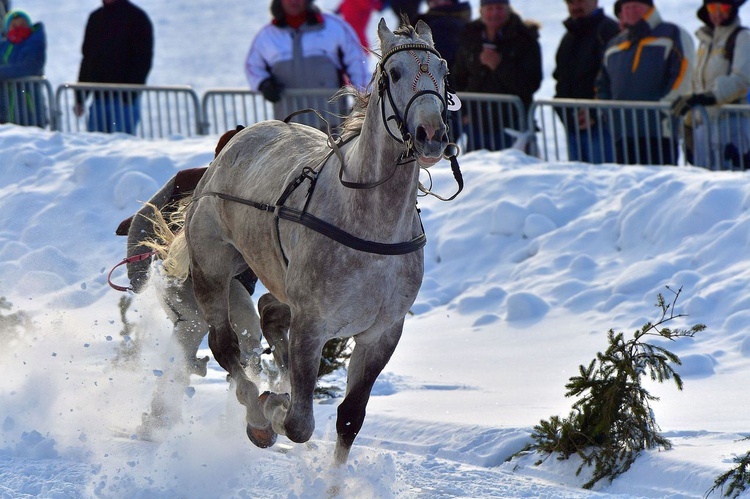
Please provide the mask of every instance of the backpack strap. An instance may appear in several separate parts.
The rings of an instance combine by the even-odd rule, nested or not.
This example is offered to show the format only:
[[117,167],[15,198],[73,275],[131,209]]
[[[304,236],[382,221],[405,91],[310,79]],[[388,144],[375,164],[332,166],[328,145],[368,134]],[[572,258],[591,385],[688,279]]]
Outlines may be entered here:
[[726,43],[724,50],[724,55],[729,62],[729,68],[727,74],[731,74],[733,65],[733,61],[736,43],[736,39],[740,31],[749,29],[742,26],[737,26],[729,36]]

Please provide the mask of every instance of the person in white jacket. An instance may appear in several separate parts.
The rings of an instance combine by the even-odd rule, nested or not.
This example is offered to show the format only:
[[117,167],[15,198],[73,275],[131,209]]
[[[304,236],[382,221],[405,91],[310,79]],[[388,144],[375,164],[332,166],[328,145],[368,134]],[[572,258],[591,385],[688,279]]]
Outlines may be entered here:
[[[272,21],[261,29],[253,40],[246,59],[245,70],[251,90],[261,92],[268,101],[273,102],[276,118],[282,119],[300,107],[312,107],[320,110],[331,109],[327,101],[342,85],[350,84],[362,90],[368,85],[370,77],[366,53],[352,27],[341,18],[331,14],[323,13],[313,4],[313,0],[272,0],[271,5]],[[288,89],[325,89],[330,91],[311,99],[306,99],[303,106],[284,95]],[[294,120],[322,126],[316,118],[308,115]]]
[[717,166],[724,169],[750,168],[750,127],[746,119],[734,114],[718,120],[718,106],[724,104],[745,104],[750,86],[750,31],[742,27],[738,14],[739,6],[746,0],[705,0],[696,15],[706,25],[697,30],[696,35],[699,41],[696,58],[696,66],[692,77],[691,94],[682,96],[675,101],[673,108],[677,114],[685,114],[695,106],[704,106],[712,123],[710,137],[707,141],[709,127],[700,122],[700,114],[691,113],[686,118],[686,123],[695,127],[695,138],[692,151],[688,151],[692,164],[709,168]]

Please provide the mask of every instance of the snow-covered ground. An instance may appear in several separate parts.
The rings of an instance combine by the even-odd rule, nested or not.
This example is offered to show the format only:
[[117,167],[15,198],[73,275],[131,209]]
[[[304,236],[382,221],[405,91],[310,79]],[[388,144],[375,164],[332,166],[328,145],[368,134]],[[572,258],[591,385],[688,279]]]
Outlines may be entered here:
[[[144,141],[120,135],[63,134],[3,125],[0,133],[0,292],[14,307],[31,315],[33,328],[19,335],[0,330],[0,497],[323,497],[336,484],[344,497],[450,498],[455,497],[701,497],[719,474],[732,467],[732,457],[750,449],[748,420],[750,357],[750,177],[744,173],[715,173],[693,168],[594,166],[576,163],[545,163],[515,151],[469,153],[460,158],[467,189],[450,204],[426,198],[420,200],[427,238],[425,281],[396,353],[377,382],[364,425],[345,470],[330,469],[338,398],[316,404],[316,433],[309,445],[293,445],[281,437],[275,449],[258,450],[245,438],[242,414],[218,365],[211,361],[207,378],[195,378],[183,401],[183,419],[157,443],[129,438],[148,408],[155,384],[171,361],[164,353],[170,327],[151,289],[135,298],[127,317],[148,348],[130,365],[115,362],[121,342],[120,294],[106,285],[107,272],[124,256],[125,242],[113,229],[178,170],[207,165],[217,137]],[[550,459],[535,467],[536,456],[506,461],[529,442],[531,429],[541,419],[567,415],[572,401],[564,397],[566,381],[605,347],[609,328],[630,334],[648,320],[657,319],[656,294],[671,295],[667,287],[684,288],[676,309],[688,315],[679,325],[707,324],[705,333],[665,345],[682,358],[683,392],[670,385],[647,384],[662,399],[654,404],[655,418],[675,448],[644,453],[627,474],[590,492],[580,488],[587,478],[573,476],[579,462]],[[253,34],[267,17],[266,2],[192,0],[180,3],[140,0],[157,29],[156,61],[151,84],[192,84],[198,89],[245,86],[241,65]],[[67,2],[28,0],[21,6],[46,23],[50,40],[47,75],[54,84],[75,80],[84,22],[99,1]],[[551,70],[566,6],[558,0],[517,2],[523,16],[542,20],[546,82],[538,97],[552,96]],[[695,30],[698,1],[656,0],[664,16]],[[455,188],[446,162],[432,168],[435,191],[448,194]],[[336,0],[318,0],[323,7],[334,8]]]

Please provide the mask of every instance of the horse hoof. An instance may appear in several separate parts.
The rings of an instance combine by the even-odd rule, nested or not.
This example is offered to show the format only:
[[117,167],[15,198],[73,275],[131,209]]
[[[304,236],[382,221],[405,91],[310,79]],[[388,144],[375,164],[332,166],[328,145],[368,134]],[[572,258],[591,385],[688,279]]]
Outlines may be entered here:
[[291,396],[287,393],[281,394],[275,393],[267,390],[259,395],[258,399],[261,410],[265,411],[265,407],[271,397],[277,400],[279,400],[282,405],[288,406],[291,400]]
[[276,441],[277,435],[270,427],[267,429],[260,429],[252,427],[248,424],[246,428],[246,432],[248,437],[253,444],[260,448],[267,448],[273,446]]
[[189,366],[190,374],[197,375],[201,377],[206,377],[207,373],[207,364],[209,360],[209,356],[206,356],[202,358],[197,358],[193,360],[192,364]]

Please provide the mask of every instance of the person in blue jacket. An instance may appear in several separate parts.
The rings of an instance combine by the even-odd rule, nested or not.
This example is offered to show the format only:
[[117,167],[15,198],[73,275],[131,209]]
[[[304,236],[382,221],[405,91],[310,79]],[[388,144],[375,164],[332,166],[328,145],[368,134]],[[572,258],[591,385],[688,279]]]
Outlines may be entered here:
[[[676,98],[689,90],[694,63],[694,46],[691,35],[680,26],[663,20],[652,0],[616,0],[615,9],[625,29],[608,43],[596,85],[596,97],[604,100],[673,102]],[[675,132],[677,124],[665,122],[669,117],[661,115],[661,111],[640,110],[635,113],[615,113],[611,120],[615,136],[614,142],[616,162],[621,164],[676,165],[678,153],[678,138]]]
[[44,127],[47,123],[47,113],[41,84],[17,82],[12,81],[20,78],[43,75],[46,58],[46,37],[43,23],[33,24],[29,15],[21,10],[11,10],[4,18],[3,26],[6,37],[0,41],[0,123],[12,122],[17,124]]

